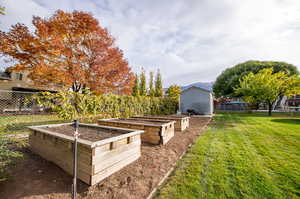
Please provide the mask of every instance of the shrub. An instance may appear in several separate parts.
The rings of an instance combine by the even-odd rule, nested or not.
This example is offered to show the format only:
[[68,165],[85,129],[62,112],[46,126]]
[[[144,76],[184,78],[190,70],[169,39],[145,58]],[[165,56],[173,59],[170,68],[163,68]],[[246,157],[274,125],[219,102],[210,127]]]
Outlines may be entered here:
[[154,115],[171,114],[175,113],[178,107],[178,101],[172,98],[153,97],[141,96],[113,95],[114,94],[102,95],[98,96],[92,93],[88,92],[82,93],[78,93],[70,91],[61,91],[57,93],[42,92],[33,97],[38,103],[46,108],[50,108],[59,115],[58,116],[64,119],[83,119],[106,118],[127,118],[136,115]]

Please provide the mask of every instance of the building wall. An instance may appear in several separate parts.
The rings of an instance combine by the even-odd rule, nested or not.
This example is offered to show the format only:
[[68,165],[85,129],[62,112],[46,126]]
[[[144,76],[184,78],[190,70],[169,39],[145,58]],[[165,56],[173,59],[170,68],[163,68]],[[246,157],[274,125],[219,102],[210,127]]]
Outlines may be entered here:
[[[38,85],[34,85],[33,81],[29,78],[28,77],[28,76],[30,72],[26,71],[25,71],[20,72],[12,71],[10,75],[12,77],[8,80],[9,79],[0,79],[0,90],[6,90],[10,91],[14,89],[12,88],[19,88],[30,89],[39,90],[44,91],[42,90],[55,91],[61,90],[64,88],[62,87],[51,85],[40,86]],[[22,77],[20,80],[20,73]]]
[[209,115],[213,114],[213,97],[211,92],[199,88],[193,87],[186,90],[181,93],[180,104],[182,114],[183,113],[187,113],[187,109],[191,109],[195,111],[199,114],[202,114]]
[[[13,71],[12,73],[11,71],[11,78],[8,80],[0,80],[0,90],[12,90],[13,87],[30,87],[32,84],[31,80],[27,77],[29,72],[25,71],[21,72],[17,72]],[[22,79],[19,79],[21,73],[22,77]]]
[[0,78],[0,112],[17,111],[25,111],[32,110],[34,111],[39,109],[35,102],[31,100],[32,95],[34,92],[46,90],[54,91],[58,90],[58,87],[44,86],[38,86],[34,85],[32,81],[28,77],[29,72],[25,71],[19,72],[13,71],[10,73],[10,77]]

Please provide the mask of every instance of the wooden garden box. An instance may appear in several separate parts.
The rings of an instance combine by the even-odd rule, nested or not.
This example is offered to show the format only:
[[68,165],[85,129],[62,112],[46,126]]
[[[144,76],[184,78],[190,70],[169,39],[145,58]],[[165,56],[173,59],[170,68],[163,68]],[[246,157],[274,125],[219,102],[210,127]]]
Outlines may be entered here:
[[145,142],[153,144],[166,144],[174,135],[174,127],[175,121],[161,120],[152,120],[140,119],[130,118],[128,119],[102,119],[98,120],[98,124],[100,125],[117,127],[144,130],[144,132],[141,136],[142,141]]
[[[141,144],[141,140],[140,135],[144,132],[140,130],[125,129],[105,126],[101,126],[93,124],[79,124],[78,153],[78,171],[77,175],[79,179],[88,184],[93,185],[95,184],[139,158],[141,154],[140,146]],[[66,123],[62,124],[33,126],[29,127],[31,131],[29,138],[30,147],[33,152],[54,163],[70,174],[73,175],[73,153],[72,151],[74,138],[73,137],[73,128],[70,123]]]
[[162,115],[158,116],[136,116],[132,118],[149,119],[167,120],[171,120],[176,122],[175,125],[175,130],[179,131],[183,131],[187,128],[189,127],[189,121],[190,117],[182,115]]

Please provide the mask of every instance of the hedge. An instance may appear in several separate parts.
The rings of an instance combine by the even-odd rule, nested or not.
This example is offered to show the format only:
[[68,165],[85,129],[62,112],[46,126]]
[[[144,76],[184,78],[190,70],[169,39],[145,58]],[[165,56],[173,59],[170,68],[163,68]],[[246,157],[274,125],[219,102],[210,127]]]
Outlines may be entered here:
[[69,91],[63,91],[55,93],[44,92],[40,93],[34,97],[40,105],[50,109],[58,114],[58,116],[64,119],[71,119],[104,118],[126,118],[137,115],[161,115],[172,114],[176,113],[178,106],[178,101],[172,98],[154,97],[142,96],[134,97],[136,96],[119,95],[115,95],[111,94],[107,95],[98,95],[98,96],[88,92],[86,93],[77,93]]

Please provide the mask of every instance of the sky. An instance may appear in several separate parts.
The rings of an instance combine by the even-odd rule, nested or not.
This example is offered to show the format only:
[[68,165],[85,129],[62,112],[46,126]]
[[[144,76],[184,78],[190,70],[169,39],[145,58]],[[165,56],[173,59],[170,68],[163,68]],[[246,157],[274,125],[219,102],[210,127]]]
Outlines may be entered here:
[[[284,61],[296,65],[300,70],[300,0],[174,0],[0,0],[0,4],[6,8],[6,16],[0,16],[0,30],[8,31],[11,25],[21,22],[33,29],[31,22],[33,15],[44,17],[49,17],[58,9],[70,12],[74,10],[88,11],[99,20],[101,26],[107,28],[116,39],[116,43],[123,51],[125,56],[134,72],[140,72],[142,67],[148,72],[160,69],[163,79],[164,87],[174,84],[185,85],[196,82],[213,82],[222,71],[239,63],[250,60]],[[0,60],[0,65],[5,66],[4,62]]]

